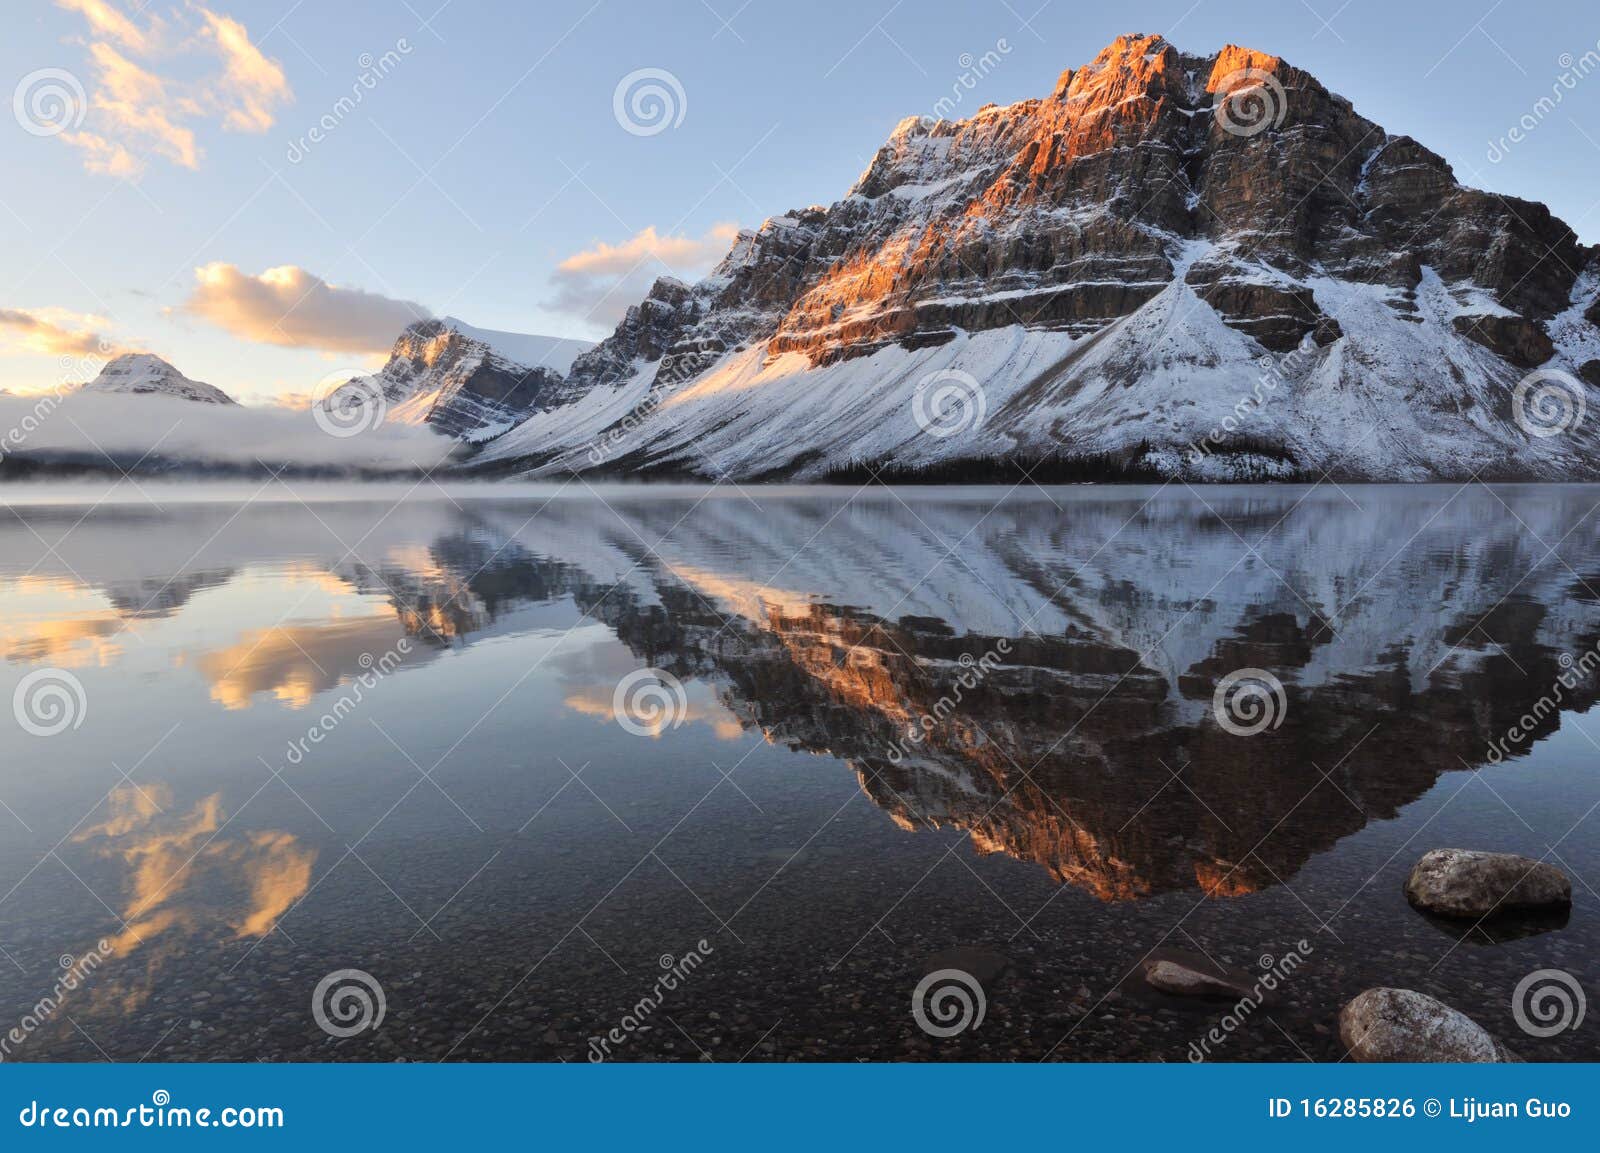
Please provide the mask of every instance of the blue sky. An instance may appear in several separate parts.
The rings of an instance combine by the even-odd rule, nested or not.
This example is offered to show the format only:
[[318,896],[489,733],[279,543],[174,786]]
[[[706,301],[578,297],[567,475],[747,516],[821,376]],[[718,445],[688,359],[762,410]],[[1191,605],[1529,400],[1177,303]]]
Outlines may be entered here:
[[[729,231],[791,208],[839,199],[899,118],[929,112],[963,72],[962,58],[1007,48],[962,107],[1047,95],[1061,70],[1081,65],[1121,32],[1160,32],[1187,52],[1210,53],[1230,41],[1274,53],[1309,71],[1392,132],[1412,135],[1450,160],[1463,182],[1546,202],[1589,243],[1600,242],[1600,73],[1580,78],[1555,109],[1534,115],[1534,106],[1586,52],[1600,51],[1600,11],[1590,2],[1175,1],[1085,5],[1056,0],[818,2],[803,6],[760,0],[493,2],[485,0],[301,3],[254,0],[28,0],[11,11],[0,49],[0,78],[23,101],[0,131],[0,388],[53,387],[71,355],[93,361],[86,334],[163,354],[189,375],[246,397],[308,391],[327,373],[373,364],[412,306],[486,327],[598,338],[656,274],[699,275],[726,247]],[[643,69],[668,73],[669,122],[653,133],[626,131],[613,106],[620,80]],[[63,130],[27,97],[52,85],[75,101],[81,86],[83,117]],[[1494,161],[1490,147],[1530,114],[1536,126]]]

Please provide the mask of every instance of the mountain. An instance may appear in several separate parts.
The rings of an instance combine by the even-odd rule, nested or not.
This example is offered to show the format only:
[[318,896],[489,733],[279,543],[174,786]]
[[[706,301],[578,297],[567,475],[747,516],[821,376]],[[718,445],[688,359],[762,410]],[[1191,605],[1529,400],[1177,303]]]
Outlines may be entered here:
[[575,359],[560,383],[546,381],[530,416],[487,443],[475,463],[503,472],[549,474],[582,469],[808,479],[860,459],[917,467],[996,456],[1113,458],[1159,474],[1199,479],[1300,475],[1415,480],[1479,475],[1554,478],[1600,477],[1600,433],[1581,414],[1600,400],[1600,257],[1542,205],[1463,187],[1443,159],[1410,137],[1391,135],[1307,73],[1270,54],[1231,45],[1210,56],[1187,55],[1157,35],[1121,36],[1084,67],[1064,72],[1049,95],[951,120],[902,120],[843,200],[774,217],[740,236],[708,278],[694,285],[662,278],[604,342]]
[[94,380],[84,385],[81,391],[85,393],[134,395],[162,395],[206,404],[235,405],[235,401],[220,389],[210,384],[189,379],[167,361],[149,353],[130,353],[117,356],[107,362]]
[[523,365],[547,368],[564,375],[570,372],[573,362],[578,356],[594,347],[593,341],[509,332],[474,327],[454,317],[446,316],[440,322],[465,337],[488,345],[500,356]]
[[532,412],[546,393],[558,389],[575,358],[592,347],[589,342],[478,329],[450,317],[414,322],[401,333],[384,368],[372,376],[356,378],[334,390],[324,402],[335,407],[363,404],[380,393],[388,420],[405,424],[427,424],[448,435],[474,441],[503,432]]

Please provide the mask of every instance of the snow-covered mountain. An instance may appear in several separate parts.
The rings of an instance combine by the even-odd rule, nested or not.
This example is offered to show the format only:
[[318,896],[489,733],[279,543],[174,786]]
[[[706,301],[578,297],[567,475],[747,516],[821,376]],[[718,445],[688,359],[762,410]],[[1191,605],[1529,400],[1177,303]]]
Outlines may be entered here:
[[[1122,36],[1084,67],[1063,73],[1051,94],[953,121],[911,117],[899,125],[843,200],[774,217],[740,236],[713,274],[694,286],[663,278],[605,341],[574,360],[562,380],[544,380],[524,419],[493,411],[472,435],[495,433],[475,462],[502,472],[544,474],[587,469],[809,479],[855,459],[889,460],[911,466],[1007,454],[1031,457],[1110,455],[1170,474],[1211,479],[1296,472],[1391,480],[1485,475],[1574,478],[1600,474],[1600,400],[1600,257],[1542,205],[1463,187],[1442,157],[1369,121],[1310,75],[1271,55],[1233,45],[1207,57],[1185,54],[1158,36]],[[411,371],[383,387],[411,396]]]
[[468,339],[486,344],[498,355],[507,360],[531,367],[547,368],[564,375],[570,372],[576,358],[594,347],[596,342],[574,339],[487,329],[472,326],[455,317],[445,315],[440,322]]
[[160,395],[202,403],[232,405],[237,403],[220,389],[210,384],[189,379],[167,361],[149,353],[130,353],[120,355],[108,361],[94,380],[84,385],[80,391],[91,394]]
[[332,407],[364,406],[381,394],[386,420],[403,424],[427,424],[448,435],[474,442],[504,432],[532,412],[546,393],[559,386],[577,357],[594,346],[589,342],[475,328],[451,317],[414,322],[398,337],[387,363],[377,374],[353,379],[333,391],[324,402]]

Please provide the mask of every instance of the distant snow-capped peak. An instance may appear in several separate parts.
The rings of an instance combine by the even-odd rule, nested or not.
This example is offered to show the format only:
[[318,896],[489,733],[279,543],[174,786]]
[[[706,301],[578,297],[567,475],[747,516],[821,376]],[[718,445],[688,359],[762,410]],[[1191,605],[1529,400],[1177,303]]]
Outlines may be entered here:
[[159,357],[148,353],[126,353],[109,360],[94,380],[82,386],[85,393],[133,395],[160,395],[202,403],[230,405],[237,403],[220,389],[210,384],[190,379],[171,364]]

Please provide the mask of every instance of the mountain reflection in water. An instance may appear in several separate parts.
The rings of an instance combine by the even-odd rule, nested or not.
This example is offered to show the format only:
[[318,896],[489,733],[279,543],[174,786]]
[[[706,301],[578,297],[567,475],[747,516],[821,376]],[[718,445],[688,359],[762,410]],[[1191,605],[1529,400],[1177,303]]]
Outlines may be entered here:
[[[610,727],[617,681],[640,666],[662,670],[686,686],[682,711],[633,748],[635,758],[690,738],[714,752],[758,734],[770,745],[842,761],[870,802],[906,832],[959,829],[979,855],[1002,854],[1103,902],[1136,902],[1174,893],[1224,900],[1289,885],[1311,860],[1425,796],[1441,778],[1502,760],[1490,750],[1515,725],[1523,734],[1503,749],[1515,763],[1596,699],[1587,655],[1600,640],[1600,544],[1584,525],[1598,494],[1584,487],[1132,490],[997,493],[564,491],[534,500],[413,501],[402,507],[345,502],[94,509],[20,507],[0,525],[0,653],[16,680],[34,667],[89,670],[183,712],[300,713],[306,725],[404,639],[396,684],[479,646],[538,642],[525,670],[540,699],[526,705],[519,680],[482,685],[475,708],[431,719],[447,746],[486,709],[527,710],[529,739],[554,712]],[[112,908],[119,957],[184,934],[215,942],[266,938],[313,887],[318,848],[283,827],[228,828],[221,794],[187,795],[147,772],[117,786],[67,843],[119,868]],[[1221,726],[1212,704],[1218,682],[1239,669],[1265,670],[1284,687],[1275,722],[1246,737]],[[281,765],[281,747],[218,748],[226,763]],[[125,663],[159,653],[161,688]],[[1538,704],[1565,675],[1559,708]]]

